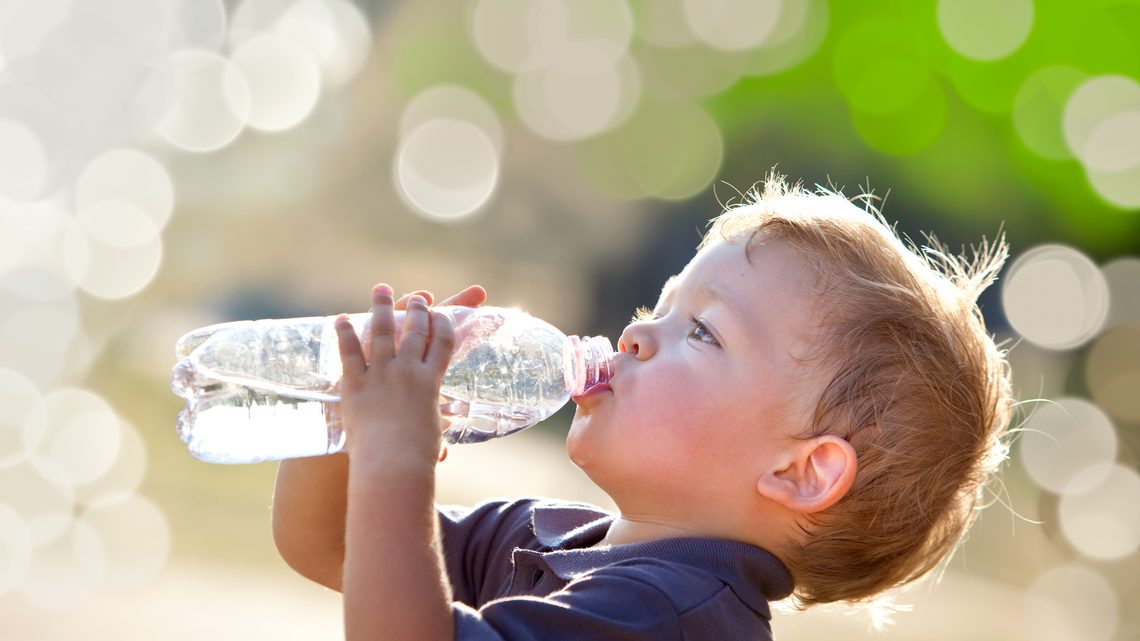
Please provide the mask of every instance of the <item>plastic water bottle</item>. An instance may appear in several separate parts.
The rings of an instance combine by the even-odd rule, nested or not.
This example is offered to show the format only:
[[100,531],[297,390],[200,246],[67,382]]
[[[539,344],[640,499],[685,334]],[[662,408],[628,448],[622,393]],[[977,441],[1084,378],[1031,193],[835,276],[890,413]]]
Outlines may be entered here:
[[[333,316],[223,323],[195,330],[180,338],[175,348],[179,360],[172,370],[172,389],[187,401],[178,418],[178,433],[194,457],[213,463],[247,463],[335,453],[344,447],[345,435],[339,413],[338,385],[342,370]],[[607,338],[567,336],[551,325],[517,309],[452,307],[434,307],[451,318],[456,330],[455,348],[442,382],[440,404],[445,426],[444,440],[450,443],[471,443],[509,434],[533,425],[550,416],[573,396],[610,379],[613,347]],[[367,341],[370,312],[348,316],[358,334]],[[402,312],[397,311],[397,332],[402,326]]]

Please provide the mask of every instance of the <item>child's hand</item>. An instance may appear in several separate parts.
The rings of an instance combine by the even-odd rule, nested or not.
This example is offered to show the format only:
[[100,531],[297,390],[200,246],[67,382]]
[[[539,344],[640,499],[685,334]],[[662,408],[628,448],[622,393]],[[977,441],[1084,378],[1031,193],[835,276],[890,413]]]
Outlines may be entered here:
[[[439,306],[450,306],[479,307],[486,301],[487,293],[483,287],[476,285],[471,285],[438,303]],[[398,299],[394,305],[394,309],[399,310],[406,309],[408,302],[412,296],[417,295],[423,297],[429,306],[435,305],[433,294],[426,290],[417,290]]]
[[336,321],[343,372],[340,386],[342,411],[347,433],[346,449],[351,457],[361,455],[368,461],[380,461],[381,465],[402,464],[434,463],[440,451],[441,419],[439,412],[439,389],[454,346],[454,334],[451,321],[441,314],[429,311],[426,298],[416,293],[409,297],[400,341],[397,346],[391,287],[379,284],[373,291],[373,315],[370,328],[369,355],[365,357],[360,342],[345,315]]
[[[440,302],[440,306],[480,307],[487,299],[487,291],[479,285],[471,285]],[[406,310],[408,303],[412,296],[418,295],[424,298],[429,306],[433,306],[434,296],[429,290],[417,290],[409,294],[406,294],[396,301],[394,305],[394,310]],[[438,461],[443,462],[447,456],[447,443],[442,443],[439,452]],[[448,429],[448,418],[443,418],[442,430]],[[364,349],[368,349],[366,343]]]

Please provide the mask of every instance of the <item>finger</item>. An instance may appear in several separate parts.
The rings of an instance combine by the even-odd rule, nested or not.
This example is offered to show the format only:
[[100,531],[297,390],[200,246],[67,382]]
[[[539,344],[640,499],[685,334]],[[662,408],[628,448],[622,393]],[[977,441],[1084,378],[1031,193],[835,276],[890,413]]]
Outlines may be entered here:
[[429,311],[425,300],[416,294],[409,298],[408,308],[404,320],[403,332],[400,342],[399,355],[411,358],[416,362],[422,361],[428,341],[430,325]]
[[338,339],[338,346],[342,365],[343,375],[347,376],[362,372],[366,367],[363,353],[360,342],[354,329],[346,314],[342,314],[337,317],[334,324]]
[[424,361],[442,376],[450,360],[454,347],[455,340],[454,327],[449,317],[440,312],[431,311],[431,331],[432,337],[425,354]]
[[460,292],[442,301],[439,305],[477,307],[483,304],[487,298],[487,293],[485,289],[478,285],[471,285]]
[[380,359],[391,359],[395,352],[395,324],[393,310],[392,291],[391,287],[385,284],[379,284],[373,288],[373,300],[371,326],[371,362],[375,363]]
[[407,304],[410,298],[415,295],[418,295],[425,299],[425,300],[429,306],[433,303],[434,298],[431,292],[424,290],[417,290],[413,292],[402,296],[394,303],[394,309],[399,310],[403,310],[407,308]]

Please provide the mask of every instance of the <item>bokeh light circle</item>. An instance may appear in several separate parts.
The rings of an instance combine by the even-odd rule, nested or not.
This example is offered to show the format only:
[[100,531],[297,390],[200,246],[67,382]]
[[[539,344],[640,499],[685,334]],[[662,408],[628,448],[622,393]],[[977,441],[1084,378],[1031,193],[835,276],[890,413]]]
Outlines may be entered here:
[[[1056,494],[1085,490],[1101,481],[1083,472],[1091,468],[1101,469],[1115,460],[1118,444],[1114,426],[1101,409],[1089,401],[1077,398],[1063,398],[1053,402],[1040,402],[1026,422],[1018,440],[1021,462],[1031,478],[1042,487]],[[1083,485],[1075,484],[1074,480],[1079,474]]]
[[76,209],[80,211],[105,202],[115,202],[128,204],[149,217],[160,231],[167,223],[172,214],[174,203],[173,181],[164,166],[150,155],[131,149],[118,149],[102,153],[87,164],[79,175],[75,187],[75,197]]
[[1072,157],[1063,132],[1062,123],[1065,106],[1070,95],[1088,78],[1088,74],[1072,66],[1051,66],[1036,71],[1022,83],[1015,98],[1012,114],[1014,128],[1022,142],[1031,150],[1046,158],[1059,160]]
[[275,31],[288,11],[297,4],[298,0],[240,0],[230,13],[227,35],[231,50],[235,50],[249,40]]
[[149,215],[133,204],[117,201],[105,201],[81,209],[78,213],[78,218],[87,233],[95,240],[106,245],[116,247],[133,247],[151,242],[158,238],[161,231]]
[[67,231],[62,240],[64,266],[68,274],[81,289],[95,297],[114,300],[130,297],[142,291],[155,277],[161,264],[163,253],[162,237],[156,234],[138,244],[129,245],[122,242],[110,243],[89,233],[85,225],[77,221]]
[[109,469],[94,480],[76,488],[76,500],[85,505],[90,505],[108,497],[121,496],[134,493],[139,489],[147,469],[147,452],[146,447],[137,429],[126,421],[120,421],[120,446],[115,459]]
[[1101,171],[1091,167],[1086,167],[1086,175],[1090,184],[1098,195],[1111,205],[1124,210],[1133,210],[1140,209],[1140,165],[1135,165],[1129,169],[1118,172],[1111,172]]
[[33,456],[33,466],[42,472],[46,469],[61,472],[73,487],[93,481],[108,470],[118,455],[121,439],[120,419],[108,403],[100,396],[88,390],[77,388],[66,388],[45,394],[41,400],[44,421],[29,425],[26,433],[27,445]]
[[832,55],[832,73],[839,91],[852,106],[851,115],[857,133],[870,146],[885,153],[895,155],[910,155],[928,147],[944,129],[947,111],[947,98],[912,39],[897,37],[910,28],[899,19],[874,17],[850,25],[837,37]]
[[401,138],[405,138],[421,125],[436,119],[449,119],[469,122],[475,125],[489,137],[501,155],[503,144],[503,132],[501,123],[493,107],[478,94],[464,87],[456,85],[441,85],[420,92],[406,105],[401,116],[399,128]]
[[166,517],[151,501],[136,495],[128,494],[116,496],[88,505],[78,520],[88,525],[98,536],[99,554],[106,559],[106,566],[100,584],[113,589],[128,589],[143,587],[156,577],[165,563],[169,553],[171,538],[170,530]]
[[396,185],[400,194],[417,210],[434,218],[449,219],[464,217],[478,210],[489,200],[498,182],[499,170],[498,152],[491,138],[477,126],[464,120],[438,119],[425,123],[406,136],[398,149],[395,164]]
[[929,82],[924,85],[915,100],[900,111],[893,112],[873,113],[857,108],[852,110],[852,120],[859,135],[869,146],[885,153],[898,156],[905,156],[917,153],[930,146],[942,133],[945,127],[947,115],[947,100],[944,91],[937,82]]
[[636,67],[644,77],[644,82],[648,93],[660,99],[695,98],[717,94],[731,87],[747,70],[749,60],[742,55],[712,48],[699,44],[694,46],[668,48],[649,45],[642,46],[638,51]]
[[1122,172],[1140,165],[1140,108],[1118,112],[1105,118],[1098,123],[1089,135],[1086,145],[1083,160],[1090,169],[1106,172]]
[[618,198],[640,198],[648,196],[671,200],[687,199],[708,186],[719,169],[723,158],[723,140],[718,125],[703,109],[685,102],[664,102],[643,105],[624,124],[596,138],[579,143],[577,150],[578,166],[587,180],[602,192]]
[[685,0],[630,0],[637,26],[636,35],[644,42],[660,47],[688,47],[698,42],[686,15]]
[[37,546],[47,544],[63,535],[76,506],[74,488],[61,470],[33,465],[31,461],[25,461],[16,465],[0,469],[0,502],[20,514],[27,526],[33,545]]
[[784,1],[778,0],[683,0],[685,15],[694,34],[708,46],[726,50],[744,50],[759,46],[774,33]]
[[571,141],[589,137],[605,130],[616,119],[622,99],[622,83],[616,67],[612,66],[580,71],[560,66],[552,66],[538,71],[521,73],[516,76],[513,87],[513,99],[520,118],[531,131],[546,138],[559,141]]
[[1085,365],[1086,380],[1091,396],[1100,407],[1117,419],[1140,423],[1140,325],[1125,325],[1109,330],[1100,336],[1089,351]]
[[[72,214],[53,201],[41,201],[36,203],[0,204],[0,287],[0,291],[10,292],[25,300],[43,302],[58,300],[67,297],[73,289],[62,275],[62,269],[59,263],[59,239],[70,223]],[[54,272],[55,279],[48,274]]]
[[0,117],[0,195],[18,201],[31,200],[39,196],[46,182],[49,168],[46,153],[38,137],[34,131],[20,122]]
[[69,520],[64,535],[46,545],[37,547],[33,555],[31,564],[17,589],[25,601],[36,607],[47,610],[64,610],[74,608],[86,602],[101,584],[106,567],[106,560],[100,548],[98,533],[90,525],[79,520]]
[[1107,286],[1102,273],[1088,257],[1075,249],[1059,245],[1042,245],[1031,249],[1016,259],[1009,269],[1001,293],[1004,310],[1012,327],[1029,341],[1053,349],[1071,349],[1084,344],[1099,332],[1107,317],[1109,302]]
[[16,369],[43,389],[50,388],[66,369],[76,367],[80,358],[75,341],[81,329],[78,305],[74,299],[65,299],[43,303],[25,302],[11,312],[0,316],[0,366]]
[[768,75],[785,71],[807,60],[817,52],[827,37],[830,17],[828,3],[824,0],[803,0],[795,2],[782,2],[775,30],[761,45],[752,51],[747,69],[748,75]]
[[1034,22],[1034,8],[1032,0],[939,0],[937,4],[937,16],[939,29],[948,44],[961,55],[978,61],[992,61],[1006,57],[1021,47],[1029,35]]
[[244,76],[248,87],[251,107],[247,122],[250,127],[265,131],[282,131],[296,126],[310,114],[318,101],[322,89],[319,69],[309,52],[289,38],[271,35],[261,35],[245,41],[231,56],[231,61]]
[[1103,75],[1090,78],[1080,85],[1067,100],[1063,115],[1063,126],[1066,142],[1076,157],[1088,164],[1090,157],[1096,162],[1098,154],[1105,155],[1105,149],[1090,148],[1090,143],[1106,144],[1103,137],[1094,138],[1098,128],[1103,127],[1106,121],[1123,112],[1140,110],[1140,84],[1135,79],[1120,75]]
[[156,132],[172,145],[183,150],[197,152],[209,152],[226,146],[238,136],[245,126],[251,111],[251,93],[245,78],[234,64],[213,52],[201,50],[182,50],[171,54],[170,61],[175,82],[174,96],[169,109],[156,128]]
[[276,32],[297,42],[311,55],[318,65],[324,85],[331,87],[342,87],[357,75],[366,62],[371,45],[371,33],[367,19],[356,4],[343,0],[301,0],[288,9],[278,21]]
[[493,66],[510,73],[539,70],[546,66],[556,51],[568,39],[570,32],[568,12],[564,2],[557,0],[479,0],[472,16],[472,37],[478,51]]
[[859,75],[852,82],[852,88],[847,96],[853,107],[869,114],[887,115],[903,111],[915,103],[933,80],[930,70],[920,61],[901,57],[882,57],[869,62]]
[[1140,549],[1140,476],[1131,468],[1115,463],[1087,469],[1074,476],[1071,483],[1079,489],[1062,493],[1058,508],[1061,530],[1070,543],[1083,554],[1095,559],[1116,560],[1129,556]]
[[579,60],[580,64],[593,64],[599,66],[611,66],[627,55],[634,30],[633,16],[627,0],[562,0],[563,9],[566,13],[568,40],[561,46],[568,46],[572,49],[584,45],[590,49],[592,56]]
[[1118,628],[1119,604],[1117,596],[1112,587],[1100,574],[1080,565],[1070,564],[1052,568],[1039,575],[1028,589],[1024,597],[1022,614],[1027,638],[1037,641],[1110,641]]

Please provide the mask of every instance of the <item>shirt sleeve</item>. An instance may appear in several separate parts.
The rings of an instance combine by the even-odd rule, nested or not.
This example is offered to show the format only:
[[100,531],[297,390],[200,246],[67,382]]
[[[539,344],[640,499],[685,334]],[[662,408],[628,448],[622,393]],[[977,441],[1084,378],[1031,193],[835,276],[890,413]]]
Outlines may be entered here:
[[586,641],[662,641],[679,640],[681,636],[677,614],[671,602],[663,592],[649,583],[636,568],[610,567],[571,582],[563,589],[544,597],[522,596],[496,599],[477,609],[462,603],[453,603],[452,609],[455,619],[456,641]]

